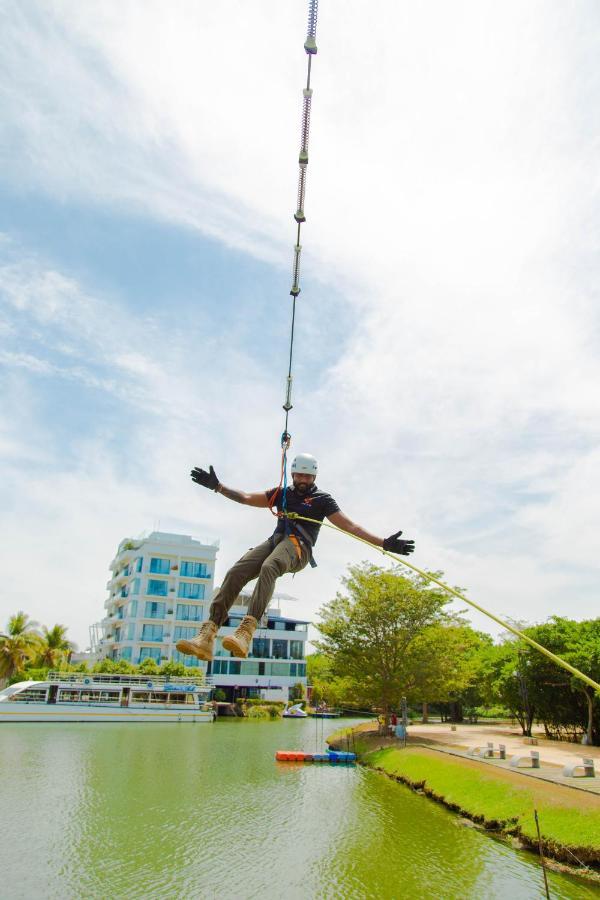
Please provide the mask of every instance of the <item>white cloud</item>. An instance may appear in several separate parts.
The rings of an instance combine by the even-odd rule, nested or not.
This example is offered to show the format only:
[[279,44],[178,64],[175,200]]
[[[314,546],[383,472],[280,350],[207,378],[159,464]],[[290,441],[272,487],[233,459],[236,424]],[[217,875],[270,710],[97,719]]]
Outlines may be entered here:
[[[418,538],[418,558],[515,617],[544,618],[556,609],[592,614],[592,540],[600,525],[595,477],[598,449],[597,163],[598,91],[593,51],[600,18],[594,6],[551,3],[381,5],[364,30],[364,3],[322,4],[313,80],[314,95],[303,270],[309,278],[299,311],[310,332],[336,345],[327,292],[344,291],[353,329],[314,394],[304,393],[293,414],[293,427],[323,460],[323,479],[349,514],[378,532],[403,528]],[[0,54],[9,70],[3,110],[6,177],[20,188],[143,214],[192,228],[281,266],[284,278],[291,255],[300,98],[305,66],[302,50],[304,8],[272,1],[257,5],[136,2],[91,5],[62,2],[3,5]],[[273,416],[282,386],[269,380],[261,347],[252,357],[233,340],[205,339],[204,370],[193,372],[179,361],[188,336],[175,333],[167,350],[156,334],[142,346],[124,308],[48,264],[20,257],[4,267],[3,278],[11,312],[3,327],[10,337],[19,320],[40,332],[36,350],[13,349],[5,360],[39,374],[85,380],[144,413],[132,436],[145,476],[112,468],[109,435],[78,452],[109,460],[104,468],[61,475],[65,504],[90,497],[77,527],[101,529],[102,564],[123,533],[154,521],[199,522],[223,538],[222,563],[230,562],[263,523],[259,515],[192,494],[180,476],[190,463],[216,461],[231,483],[258,488],[273,480]],[[330,595],[346,559],[362,559],[363,550],[321,538],[319,570],[292,583],[309,613]],[[65,548],[75,523],[55,511]],[[120,350],[110,337],[116,327],[133,336]],[[51,501],[39,490],[31,499],[36,510]],[[111,496],[111,519],[96,498]],[[295,357],[301,370],[307,349],[299,346]],[[218,379],[204,377],[218,359]],[[577,546],[563,535],[577,533]]]

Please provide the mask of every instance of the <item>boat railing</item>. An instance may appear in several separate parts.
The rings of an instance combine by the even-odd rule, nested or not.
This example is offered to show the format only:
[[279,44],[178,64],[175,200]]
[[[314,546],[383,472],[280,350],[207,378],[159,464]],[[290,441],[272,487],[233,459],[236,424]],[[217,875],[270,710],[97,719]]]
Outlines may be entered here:
[[112,685],[117,686],[148,687],[151,682],[153,689],[158,689],[165,685],[186,685],[193,684],[199,687],[211,688],[213,684],[213,677],[195,676],[182,677],[178,676],[155,675],[149,673],[141,675],[135,674],[123,674],[76,672],[63,672],[54,670],[47,673],[48,682],[55,682],[84,684],[88,686],[95,685]]

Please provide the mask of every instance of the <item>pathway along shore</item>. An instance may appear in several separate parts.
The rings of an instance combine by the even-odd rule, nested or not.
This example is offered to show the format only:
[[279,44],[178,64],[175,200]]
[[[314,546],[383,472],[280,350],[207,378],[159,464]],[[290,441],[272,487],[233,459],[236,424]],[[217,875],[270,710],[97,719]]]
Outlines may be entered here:
[[[410,726],[407,746],[403,749],[396,738],[381,737],[371,721],[354,729],[341,729],[328,739],[332,747],[355,749],[360,762],[426,795],[494,834],[508,838],[516,847],[539,851],[534,815],[534,809],[538,811],[544,855],[554,861],[553,868],[566,868],[600,885],[600,796],[598,789],[599,778],[573,780],[576,790],[556,780],[545,777],[548,773],[560,776],[561,766],[584,754],[595,757],[597,771],[600,767],[600,754],[597,748],[578,747],[540,740],[537,748],[527,744],[512,729],[480,726],[459,726],[453,732],[450,725],[426,726]],[[494,762],[466,756],[470,747],[486,745],[488,741],[507,744],[507,756],[517,753],[527,756],[531,749],[539,750],[541,763],[540,777],[531,777],[534,770],[528,770],[529,777],[523,777],[522,772]],[[585,781],[592,789],[584,790]]]

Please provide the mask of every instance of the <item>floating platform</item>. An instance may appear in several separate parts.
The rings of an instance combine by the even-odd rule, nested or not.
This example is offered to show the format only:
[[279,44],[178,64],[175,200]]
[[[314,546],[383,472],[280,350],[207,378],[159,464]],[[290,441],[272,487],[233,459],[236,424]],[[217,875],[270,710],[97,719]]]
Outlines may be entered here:
[[355,753],[339,751],[329,751],[325,753],[308,753],[301,751],[292,751],[278,750],[275,755],[275,760],[283,762],[306,762],[349,763],[355,763],[357,758]]

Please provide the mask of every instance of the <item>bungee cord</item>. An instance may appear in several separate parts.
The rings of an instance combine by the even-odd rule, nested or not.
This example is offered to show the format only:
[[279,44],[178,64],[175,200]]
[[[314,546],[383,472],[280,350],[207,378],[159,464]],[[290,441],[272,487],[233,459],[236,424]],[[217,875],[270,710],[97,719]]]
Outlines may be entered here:
[[[269,506],[272,513],[285,519],[287,534],[289,520],[300,520],[325,526],[349,536],[393,559],[460,600],[494,621],[499,625],[524,641],[558,665],[600,693],[600,685],[592,679],[521,631],[456,590],[397,554],[387,551],[332,524],[289,512],[286,505],[287,493],[287,454],[291,441],[291,436],[288,430],[289,414],[293,407],[292,400],[293,377],[292,372],[297,299],[300,291],[301,226],[306,221],[305,206],[311,106],[313,93],[311,86],[312,57],[317,54],[316,35],[318,0],[309,0],[307,32],[304,47],[307,58],[307,73],[302,106],[297,206],[294,218],[297,225],[292,268],[292,285],[290,291],[292,306],[288,368],[283,408],[285,412],[285,422],[281,440],[282,455],[279,487],[273,493]],[[282,508],[278,514],[273,507],[280,492]]]
[[292,282],[290,293],[292,297],[292,309],[288,367],[284,402],[285,420],[284,429],[281,440],[284,455],[289,446],[291,438],[288,431],[289,413],[293,407],[292,400],[293,377],[292,372],[295,324],[296,316],[296,301],[301,291],[300,284],[301,232],[302,224],[306,221],[305,210],[305,200],[309,147],[310,116],[313,91],[310,84],[311,80],[312,57],[317,54],[316,35],[318,0],[309,0],[308,23],[304,49],[307,56],[307,69],[306,84],[303,90],[303,97],[301,123],[300,149],[298,158],[299,170],[297,198],[297,205],[294,217],[297,224],[296,233],[296,241],[293,249]]
[[428,582],[433,583],[494,621],[502,627],[524,641],[558,665],[600,693],[600,684],[545,647],[523,632],[477,603],[469,599],[460,592],[446,584],[431,574],[421,569],[401,556],[390,551],[385,550],[372,543],[330,523],[288,512],[286,516],[290,519],[296,519],[321,525],[346,535],[376,550],[415,572]]

